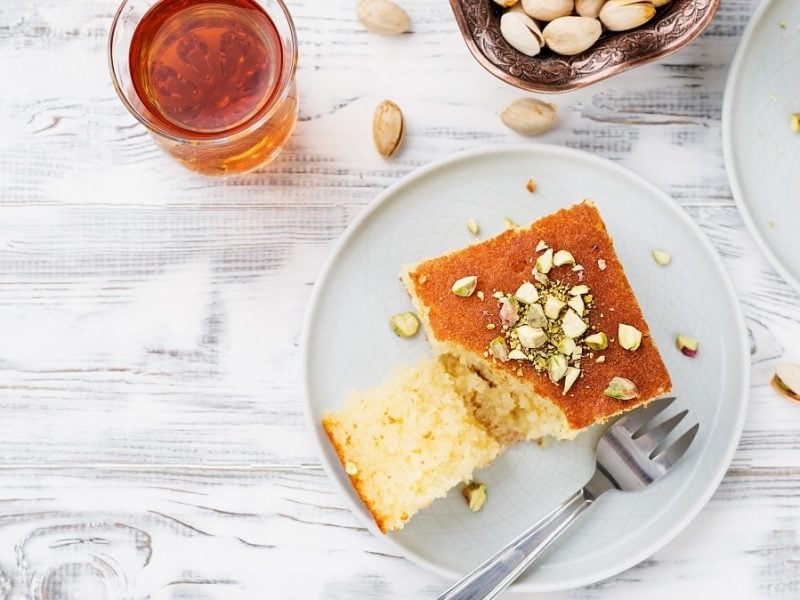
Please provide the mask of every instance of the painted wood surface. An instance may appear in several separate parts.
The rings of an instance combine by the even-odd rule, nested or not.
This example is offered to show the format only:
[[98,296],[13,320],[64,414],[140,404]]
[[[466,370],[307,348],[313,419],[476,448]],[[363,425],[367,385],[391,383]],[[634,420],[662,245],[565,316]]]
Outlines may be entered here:
[[[397,557],[360,525],[323,474],[306,428],[299,387],[299,333],[311,287],[336,238],[381,189],[419,166],[462,149],[522,141],[500,123],[497,114],[509,100],[522,95],[483,72],[464,47],[446,1],[403,0],[414,22],[413,33],[388,39],[367,32],[355,21],[353,0],[289,0],[300,38],[301,121],[284,154],[266,171],[226,181],[198,177],[165,158],[117,99],[110,83],[105,56],[107,30],[116,7],[114,0],[0,0],[0,412],[0,599],[430,598],[447,583]],[[554,97],[560,109],[559,126],[540,140],[588,150],[636,170],[673,196],[706,231],[731,273],[747,317],[753,353],[751,404],[742,441],[726,478],[707,508],[678,539],[637,568],[590,587],[547,598],[711,598],[800,598],[800,406],[778,398],[767,384],[777,360],[800,360],[800,299],[761,257],[734,206],[722,163],[720,113],[726,72],[756,0],[724,0],[714,23],[695,43],[675,55],[584,90]],[[391,162],[376,156],[369,137],[372,108],[385,97],[403,106],[409,125],[406,146]]]

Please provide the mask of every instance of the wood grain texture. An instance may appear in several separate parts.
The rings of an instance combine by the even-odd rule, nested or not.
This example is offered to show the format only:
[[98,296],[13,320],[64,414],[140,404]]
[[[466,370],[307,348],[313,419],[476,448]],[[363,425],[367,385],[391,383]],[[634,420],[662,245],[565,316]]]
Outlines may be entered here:
[[[299,388],[299,333],[311,287],[334,241],[379,191],[419,166],[465,148],[522,141],[499,122],[498,112],[519,93],[486,74],[467,53],[446,2],[403,1],[413,20],[413,33],[388,39],[365,32],[355,19],[352,1],[289,0],[300,38],[301,120],[286,150],[269,170],[221,181],[195,176],[164,157],[115,96],[108,77],[104,47],[115,0],[0,2],[0,411],[0,573],[0,599],[431,598],[445,583],[396,556],[362,528],[324,476],[306,430]],[[582,148],[634,169],[669,193],[700,224],[724,259],[746,313],[753,356],[752,403],[739,449],[723,485],[689,530],[649,560],[610,581],[547,598],[603,599],[701,597],[794,599],[800,596],[800,534],[798,530],[800,407],[777,397],[767,385],[776,361],[800,358],[800,300],[761,257],[733,204],[722,163],[720,114],[726,72],[756,0],[724,0],[713,24],[696,42],[671,57],[578,92],[558,96],[559,122],[541,141]],[[408,123],[406,146],[390,163],[375,155],[370,138],[371,109],[385,97],[402,106]]]

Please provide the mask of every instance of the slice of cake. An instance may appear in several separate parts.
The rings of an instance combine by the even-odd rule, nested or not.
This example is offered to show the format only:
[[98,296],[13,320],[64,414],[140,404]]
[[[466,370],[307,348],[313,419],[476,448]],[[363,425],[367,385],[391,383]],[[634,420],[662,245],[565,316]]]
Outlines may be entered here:
[[401,367],[383,384],[366,391],[351,392],[340,410],[324,416],[323,425],[354,487],[382,532],[399,530],[411,516],[460,482],[469,480],[474,470],[486,465],[500,453],[500,445],[475,418],[463,399],[456,393],[453,379],[436,359],[428,359],[414,367]]
[[483,242],[407,267],[402,274],[434,352],[454,379],[457,391],[491,435],[503,443],[548,436],[569,440],[589,426],[646,403],[671,389],[670,377],[649,334],[649,330],[597,208],[588,201],[542,218],[526,228],[514,228]]

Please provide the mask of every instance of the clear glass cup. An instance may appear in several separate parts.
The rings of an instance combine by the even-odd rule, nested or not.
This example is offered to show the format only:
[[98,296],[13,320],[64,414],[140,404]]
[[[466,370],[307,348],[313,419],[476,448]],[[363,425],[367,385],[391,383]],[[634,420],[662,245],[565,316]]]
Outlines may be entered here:
[[[153,109],[153,103],[141,98],[135,86],[132,70],[139,65],[131,64],[131,45],[137,28],[149,10],[166,0],[124,0],[114,18],[109,39],[109,61],[113,84],[124,105],[150,132],[158,145],[167,153],[189,168],[207,175],[223,175],[241,173],[253,170],[271,161],[277,156],[288,139],[297,121],[297,96],[295,80],[297,61],[297,45],[295,28],[287,8],[281,0],[254,0],[271,20],[280,43],[281,63],[279,72],[273,74],[274,83],[264,95],[262,104],[245,120],[230,127],[211,130],[171,126]],[[218,4],[225,4],[225,0],[217,0]]]

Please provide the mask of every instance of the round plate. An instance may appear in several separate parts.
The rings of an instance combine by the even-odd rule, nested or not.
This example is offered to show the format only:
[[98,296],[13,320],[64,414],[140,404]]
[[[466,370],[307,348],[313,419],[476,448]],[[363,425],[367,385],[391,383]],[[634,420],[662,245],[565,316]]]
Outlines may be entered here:
[[[340,406],[348,390],[379,384],[396,365],[413,363],[430,352],[422,334],[413,339],[398,339],[387,324],[391,314],[410,309],[410,302],[397,276],[403,265],[474,242],[464,223],[469,216],[479,221],[483,238],[501,232],[506,215],[522,225],[586,197],[596,200],[673,380],[677,400],[670,410],[688,409],[701,426],[698,437],[685,457],[665,479],[638,493],[611,492],[600,499],[543,560],[517,580],[516,590],[536,592],[576,587],[607,578],[642,561],[679,533],[704,506],[726,471],[742,429],[749,383],[749,359],[744,322],[732,286],[716,253],[695,224],[669,197],[641,178],[608,161],[577,150],[540,145],[466,152],[420,169],[387,190],[348,229],[320,277],[311,299],[303,336],[303,383],[308,416],[327,472],[366,525],[381,536],[351,486],[319,423],[323,414]],[[597,427],[570,442],[518,443],[476,476],[488,485],[490,499],[481,512],[471,514],[457,489],[412,518],[403,531],[383,537],[397,552],[432,571],[451,578],[461,577],[585,483],[593,467],[593,448],[600,431]],[[676,351],[673,340],[679,331],[701,339],[701,350],[693,360]],[[667,267],[657,266],[650,253],[654,247],[670,251],[674,261]],[[530,177],[538,182],[533,195],[524,186]]]
[[800,168],[800,135],[790,131],[791,114],[800,111],[800,4],[795,0],[766,0],[759,8],[750,23],[731,66],[723,103],[723,136],[726,167],[734,196],[747,226],[778,272],[800,293]]

